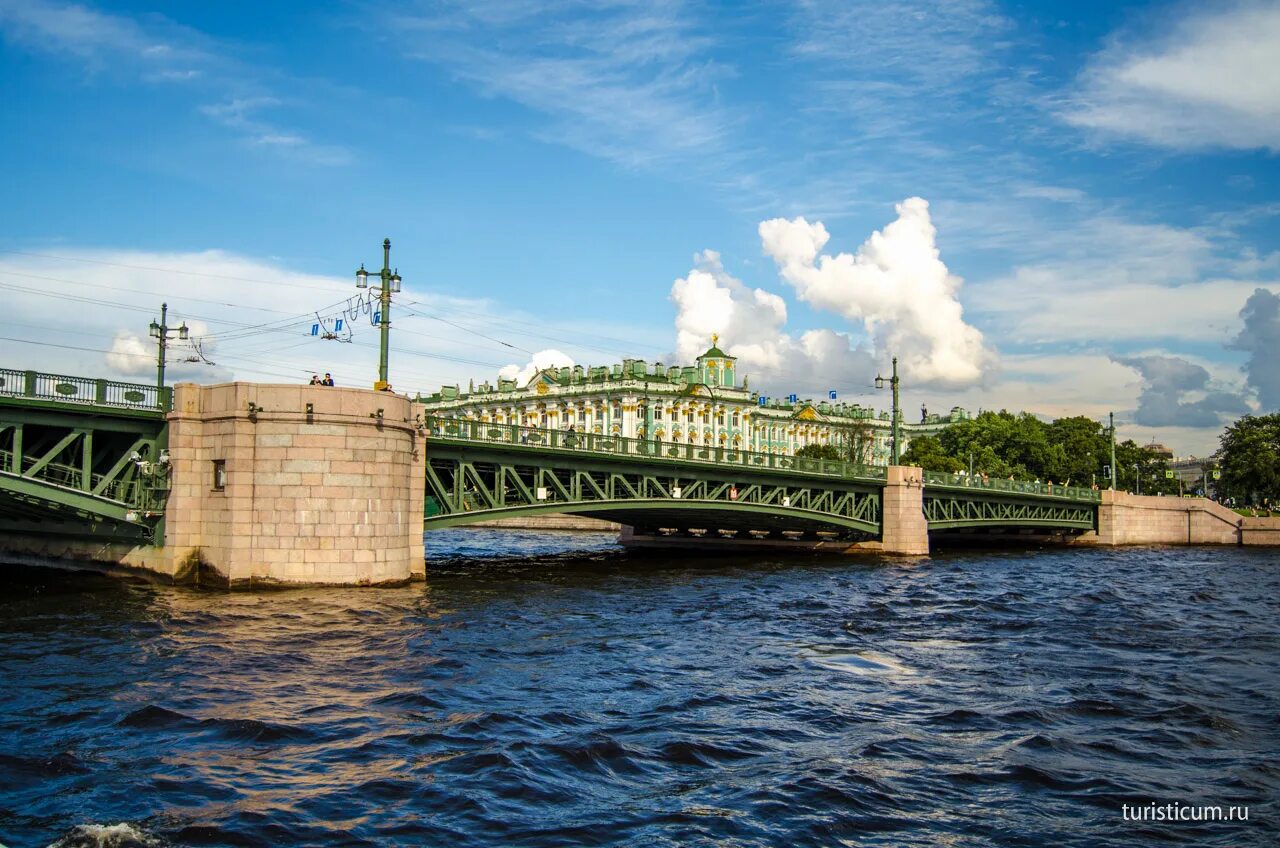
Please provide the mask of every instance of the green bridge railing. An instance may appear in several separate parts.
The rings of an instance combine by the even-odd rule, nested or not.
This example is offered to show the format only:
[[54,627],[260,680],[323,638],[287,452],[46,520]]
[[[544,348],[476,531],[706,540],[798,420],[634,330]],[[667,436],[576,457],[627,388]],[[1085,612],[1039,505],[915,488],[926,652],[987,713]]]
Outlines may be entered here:
[[126,383],[111,380],[44,373],[33,371],[0,368],[0,397],[22,398],[60,403],[167,412],[172,408],[172,389],[168,387],[161,388],[154,385]]
[[886,467],[756,452],[734,448],[648,440],[609,435],[491,423],[430,415],[424,421],[429,436],[491,444],[515,445],[619,456],[701,463],[742,468],[776,469],[832,477],[871,480],[885,480]]
[[932,471],[925,471],[925,485],[930,485],[1014,493],[1022,493],[1044,495],[1067,499],[1095,502],[1101,501],[1101,492],[1090,487],[1076,486],[1066,486],[1049,483],[992,478],[984,478],[977,475],[963,475]]

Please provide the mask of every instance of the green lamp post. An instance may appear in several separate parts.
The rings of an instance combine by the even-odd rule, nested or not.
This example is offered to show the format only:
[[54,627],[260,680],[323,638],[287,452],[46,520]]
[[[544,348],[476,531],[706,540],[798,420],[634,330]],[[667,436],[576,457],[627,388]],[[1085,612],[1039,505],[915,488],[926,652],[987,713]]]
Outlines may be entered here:
[[[387,390],[388,384],[389,337],[392,294],[401,291],[401,279],[397,268],[394,272],[390,267],[389,256],[391,244],[390,239],[384,239],[383,245],[384,253],[384,264],[378,275],[379,307],[378,320],[380,335],[379,377],[374,386],[374,390]],[[369,287],[369,274],[362,263],[356,274],[356,286],[361,290]]]
[[150,335],[157,340],[158,349],[157,358],[157,387],[163,391],[165,384],[167,349],[171,333],[176,333],[179,339],[186,341],[189,337],[189,328],[184,321],[179,327],[168,327],[167,322],[167,303],[162,303],[162,313],[159,323],[153,320],[150,325]]
[[[900,434],[899,389],[900,383],[897,368],[898,357],[892,357],[892,374],[889,382],[892,392],[892,430],[891,465],[899,465],[900,455]],[[875,380],[875,388],[883,389],[886,381],[878,374]]]

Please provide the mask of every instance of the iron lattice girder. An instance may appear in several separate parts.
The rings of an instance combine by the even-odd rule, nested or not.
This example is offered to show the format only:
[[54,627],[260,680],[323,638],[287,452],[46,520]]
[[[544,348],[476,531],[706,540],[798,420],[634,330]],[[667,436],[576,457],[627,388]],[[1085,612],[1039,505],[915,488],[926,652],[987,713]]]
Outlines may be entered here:
[[880,532],[880,481],[798,474],[766,469],[615,457],[588,453],[573,454],[516,446],[508,448],[432,438],[427,445],[428,529],[491,520],[516,514],[589,513],[630,523],[642,516],[648,525],[660,521],[697,522],[768,529],[847,530],[876,534]]
[[167,425],[160,411],[102,408],[0,396],[0,518],[29,523],[30,531],[67,533],[78,527],[81,535],[110,536],[130,540],[152,537],[167,494],[167,467],[158,461],[167,441]]
[[1064,498],[1018,495],[995,491],[983,491],[979,494],[966,490],[949,490],[942,487],[927,487],[924,492],[923,509],[930,530],[989,527],[1039,527],[1084,530],[1095,530],[1097,503]]

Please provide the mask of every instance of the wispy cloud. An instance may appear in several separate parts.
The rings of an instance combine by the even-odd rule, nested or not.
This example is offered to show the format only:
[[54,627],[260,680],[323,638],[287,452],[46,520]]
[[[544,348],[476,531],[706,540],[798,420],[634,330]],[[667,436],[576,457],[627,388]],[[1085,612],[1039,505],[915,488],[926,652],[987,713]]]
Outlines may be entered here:
[[548,119],[534,132],[537,136],[633,167],[689,158],[722,149],[736,119],[718,100],[716,84],[734,72],[705,54],[711,43],[678,2],[624,2],[599,5],[571,2],[434,4],[420,14],[402,13],[393,19],[406,54],[442,67],[488,96],[511,99]]
[[1227,4],[1186,5],[1167,32],[1152,37],[1120,35],[1088,64],[1060,116],[1068,122],[1106,136],[1120,137],[1176,149],[1215,147],[1280,150],[1280,4],[1253,1]]
[[317,165],[340,165],[350,161],[350,153],[341,147],[314,143],[297,129],[281,127],[279,120],[268,120],[263,113],[284,111],[288,104],[261,80],[269,75],[281,79],[281,75],[245,64],[234,56],[236,48],[156,14],[138,18],[98,10],[85,5],[39,0],[0,0],[0,31],[6,39],[27,49],[68,57],[82,64],[88,74],[122,76],[144,84],[187,86],[194,98],[207,97],[215,100],[197,108],[200,113],[233,131],[248,146],[276,150],[294,159]]
[[149,29],[128,17],[101,12],[83,5],[45,2],[41,0],[0,0],[0,25],[8,39],[35,49],[70,54],[88,62],[95,68],[105,68],[108,62],[122,58],[140,63],[148,63],[159,71],[176,71],[185,63],[202,64],[210,59],[205,53],[189,46],[176,46],[175,41],[190,41],[195,34],[166,22],[153,22]]
[[260,117],[260,113],[280,105],[280,101],[273,97],[239,97],[200,107],[200,112],[221,124],[238,131],[246,143],[253,146],[288,150],[315,164],[326,165],[343,165],[351,161],[350,153],[344,148],[336,146],[326,146],[314,144],[300,134],[282,129]]

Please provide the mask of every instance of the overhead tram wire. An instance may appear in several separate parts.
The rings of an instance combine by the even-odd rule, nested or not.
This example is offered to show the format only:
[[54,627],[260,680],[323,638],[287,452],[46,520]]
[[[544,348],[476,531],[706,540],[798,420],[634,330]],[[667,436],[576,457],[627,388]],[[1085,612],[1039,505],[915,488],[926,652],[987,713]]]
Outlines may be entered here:
[[[32,252],[0,249],[0,253],[14,255],[148,271],[160,273],[255,283],[270,283],[274,285],[336,293],[336,288],[287,282],[276,279],[267,279],[107,261]],[[524,330],[514,330],[519,334],[597,351],[610,355],[617,355],[618,345],[625,349],[652,349],[647,345],[603,335],[587,333],[583,336],[615,345],[611,347],[585,343],[579,338],[569,338]],[[146,294],[151,292],[123,287],[53,277],[8,269],[0,270],[17,276]],[[509,348],[532,354],[528,348],[483,334],[473,329],[435,316],[408,309],[420,317],[441,321]],[[451,305],[450,309],[515,327],[540,328],[546,325],[491,315]],[[235,308],[249,308],[223,302],[197,298],[185,298],[190,300]],[[213,319],[188,313],[189,317],[212,323],[236,324],[224,319]],[[409,301],[403,306],[424,305],[421,301]],[[106,305],[138,309],[142,308],[102,302]],[[333,309],[346,303],[346,298],[339,303],[321,310]]]
[[503,340],[487,335],[469,327],[464,326],[440,317],[415,310],[404,304],[403,309],[413,315],[441,322],[479,337],[496,343],[505,347],[532,355],[533,351]]
[[[176,275],[191,276],[234,281],[269,284],[273,286],[283,286],[336,293],[339,289],[284,281],[277,278],[267,279],[193,271],[186,269],[174,269],[90,259],[79,257],[72,257],[13,250],[0,249],[0,253],[64,261],[68,261]],[[335,280],[334,286],[342,285]]]
[[[0,253],[23,256],[148,271],[160,273],[257,283],[268,283],[274,286],[287,286],[335,293],[337,289],[286,282],[275,278],[269,279],[193,271],[188,269],[177,269],[117,262],[16,250],[0,249]],[[632,341],[592,334],[587,334],[597,339],[626,347],[648,347],[645,345],[637,345]],[[543,325],[508,318],[499,320],[528,327],[539,327]],[[494,320],[493,316],[452,306],[449,308]],[[410,301],[408,305],[422,302]],[[546,337],[559,341],[565,340]]]
[[[94,353],[113,353],[110,349],[60,344],[13,337],[0,336],[0,341],[9,341],[45,347]],[[154,362],[155,354],[151,353],[142,354],[125,352],[115,352],[114,355],[135,358],[146,359],[149,363]],[[256,372],[291,379],[298,379],[292,374],[283,374],[260,368]],[[296,372],[309,373],[312,369],[290,369]]]
[[[607,348],[582,343],[578,340],[566,339],[541,333],[515,330],[518,334],[541,338],[584,347],[614,355],[619,346],[625,350],[629,349],[656,350],[648,345],[614,337],[585,333],[586,337],[613,344],[617,347]],[[518,327],[541,328],[547,325],[531,322],[527,322],[508,317],[496,316],[451,305],[450,310],[476,316],[495,323],[512,325]],[[420,301],[410,301],[407,305],[427,305]]]
[[[126,292],[151,296],[158,296],[155,292],[149,290],[110,285],[96,282],[92,282],[34,274],[6,269],[0,269],[0,273],[29,278],[84,286],[95,289],[103,289]],[[282,310],[278,310],[265,307],[249,307],[239,304],[223,301],[218,301],[195,297],[183,294],[170,294],[165,296],[171,301],[189,301],[240,309],[254,308],[258,311],[291,314]]]
[[[306,325],[312,323],[312,316],[317,312],[326,312],[337,308],[347,303],[345,299],[305,313],[287,313],[290,317],[260,324],[250,324],[225,318],[216,318],[182,310],[182,314],[186,317],[212,324],[230,325],[236,329],[204,334],[200,338],[227,340],[247,335],[254,335],[253,330],[271,331],[295,324]],[[139,306],[66,293],[50,292],[12,284],[0,283],[0,288],[38,296],[72,301],[149,314],[154,311],[152,307]],[[45,276],[18,274],[48,281],[90,286],[96,285],[80,281]],[[238,306],[218,303],[232,308],[255,309],[258,307]],[[147,295],[151,292],[139,292]],[[283,310],[266,310],[278,312]],[[120,290],[137,291],[129,289]]]

